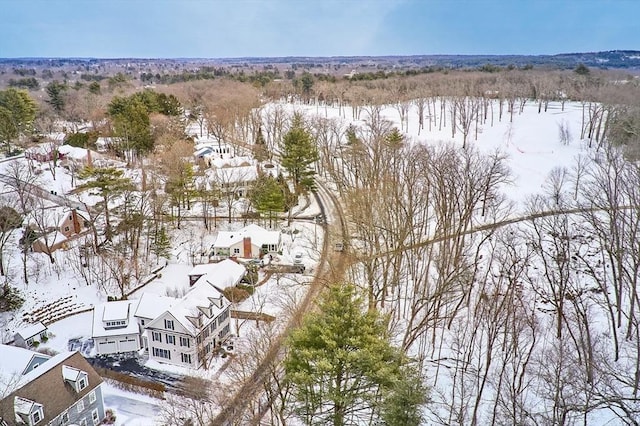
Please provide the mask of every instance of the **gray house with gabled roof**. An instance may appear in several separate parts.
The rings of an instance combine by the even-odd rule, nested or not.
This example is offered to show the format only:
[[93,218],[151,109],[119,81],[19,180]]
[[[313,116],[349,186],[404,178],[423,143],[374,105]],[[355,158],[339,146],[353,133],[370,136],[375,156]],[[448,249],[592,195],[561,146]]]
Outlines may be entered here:
[[8,349],[4,345],[0,345],[0,356],[11,356],[10,364],[14,367],[12,372],[3,371],[0,387],[0,426],[21,426],[50,425],[54,426],[73,425],[81,426],[98,425],[105,416],[104,406],[101,386],[102,382],[101,378],[79,352],[67,352],[52,357],[25,350],[21,353]]

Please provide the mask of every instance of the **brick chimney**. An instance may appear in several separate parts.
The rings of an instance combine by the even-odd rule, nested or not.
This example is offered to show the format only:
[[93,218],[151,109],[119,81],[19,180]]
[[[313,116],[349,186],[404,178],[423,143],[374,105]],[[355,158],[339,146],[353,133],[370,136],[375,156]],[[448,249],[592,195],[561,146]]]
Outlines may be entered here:
[[246,258],[251,258],[252,256],[251,242],[251,238],[249,237],[244,237],[243,240],[243,257]]
[[73,230],[75,234],[79,234],[81,232],[81,228],[79,218],[76,209],[72,209],[71,211],[73,227]]

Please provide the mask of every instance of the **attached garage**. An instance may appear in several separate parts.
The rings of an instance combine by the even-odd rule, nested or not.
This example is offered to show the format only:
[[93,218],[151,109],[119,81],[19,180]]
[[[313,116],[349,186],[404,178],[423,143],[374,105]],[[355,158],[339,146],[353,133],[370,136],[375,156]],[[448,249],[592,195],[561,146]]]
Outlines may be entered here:
[[137,338],[129,337],[127,337],[127,338],[119,340],[118,343],[118,352],[129,352],[136,351],[140,349]]
[[103,355],[117,353],[117,345],[116,341],[99,341],[101,342],[97,342],[97,350],[99,355]]
[[134,307],[134,301],[126,300],[122,301],[109,302],[94,307],[93,315],[92,334],[98,355],[106,355],[138,351],[140,348],[140,339],[138,323],[133,317]]

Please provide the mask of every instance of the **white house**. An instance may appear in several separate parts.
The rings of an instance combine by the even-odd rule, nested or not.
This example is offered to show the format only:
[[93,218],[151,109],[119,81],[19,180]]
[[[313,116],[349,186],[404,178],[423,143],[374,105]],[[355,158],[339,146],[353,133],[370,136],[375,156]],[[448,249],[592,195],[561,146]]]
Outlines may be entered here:
[[280,252],[282,246],[281,235],[279,231],[270,231],[255,224],[251,224],[236,231],[220,231],[212,247],[212,256],[222,258],[232,257],[249,259],[252,258],[260,258],[267,254]]
[[249,164],[245,165],[235,166],[213,167],[206,171],[206,177],[209,181],[214,182],[219,186],[224,193],[233,193],[240,197],[245,196],[249,188],[258,179],[258,169],[256,164]]
[[245,268],[230,259],[216,264],[198,265],[193,268],[189,276],[191,286],[182,298],[176,298],[147,293],[143,293],[140,299],[110,302],[95,307],[93,314],[93,339],[99,355],[135,351],[144,348],[148,350],[150,359],[195,368],[206,365],[213,352],[229,335],[230,302],[221,294],[224,288],[238,284],[246,272]]
[[141,337],[141,346],[147,350],[148,350],[148,342],[146,334],[144,331],[146,326],[151,323],[154,319],[174,305],[178,304],[181,300],[172,297],[164,296],[151,293],[143,293],[138,302],[134,316],[138,325],[138,329]]
[[93,314],[92,335],[98,355],[104,355],[118,353],[138,351],[141,347],[139,326],[133,315],[136,309],[137,301],[124,300],[122,301],[108,302],[94,307]]
[[103,158],[102,155],[94,151],[88,149],[76,147],[69,145],[63,145],[58,148],[58,151],[61,156],[62,161],[61,162],[62,165],[72,165],[81,167],[86,166],[90,166],[94,160],[99,160]]
[[189,273],[189,283],[192,287],[203,275],[210,275],[211,277],[215,277],[215,283],[216,287],[223,290],[229,287],[236,286],[242,279],[246,273],[245,267],[230,259],[226,259],[221,262],[195,265],[193,269]]
[[209,275],[204,275],[193,285],[179,303],[171,307],[145,326],[145,332],[149,347],[149,359],[171,364],[194,368],[206,366],[214,350],[228,337],[230,329],[230,303],[224,296],[211,282]]

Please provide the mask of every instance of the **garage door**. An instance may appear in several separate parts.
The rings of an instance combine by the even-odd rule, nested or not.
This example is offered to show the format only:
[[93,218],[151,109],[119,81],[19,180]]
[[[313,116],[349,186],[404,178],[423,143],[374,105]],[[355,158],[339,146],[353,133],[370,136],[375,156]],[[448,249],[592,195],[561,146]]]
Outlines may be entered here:
[[118,340],[119,352],[125,352],[136,351],[140,348],[139,347],[137,339],[133,338],[127,338],[125,339]]
[[99,354],[107,354],[116,353],[117,351],[117,345],[116,341],[104,341],[98,343],[97,348]]

